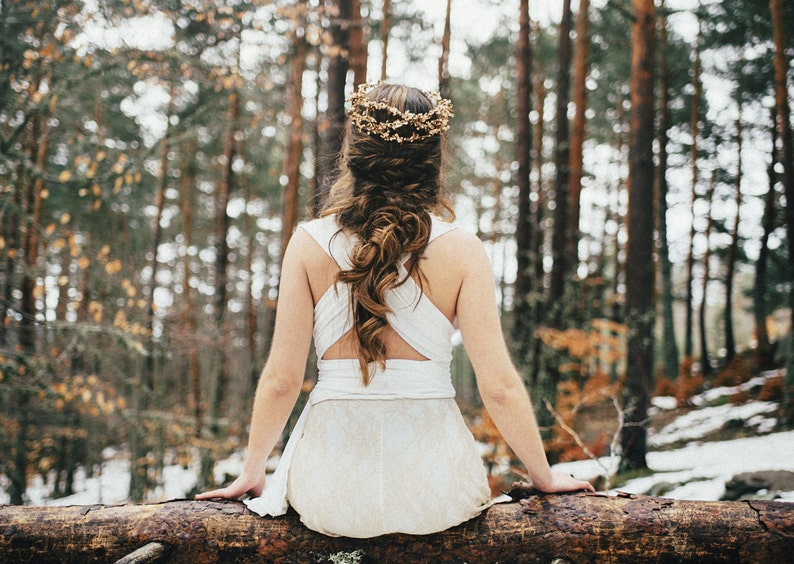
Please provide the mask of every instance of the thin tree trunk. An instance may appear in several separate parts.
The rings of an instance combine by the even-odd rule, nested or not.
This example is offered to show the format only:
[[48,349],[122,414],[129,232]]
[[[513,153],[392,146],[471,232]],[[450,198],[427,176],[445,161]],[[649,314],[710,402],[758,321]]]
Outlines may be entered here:
[[768,189],[765,199],[764,212],[762,222],[763,232],[761,237],[759,255],[755,265],[755,276],[753,290],[753,307],[755,322],[755,333],[757,344],[757,352],[759,359],[759,365],[766,366],[772,359],[772,347],[766,325],[768,310],[766,299],[767,287],[767,277],[769,254],[769,239],[772,232],[775,228],[775,215],[777,196],[775,188],[776,183],[777,143],[776,110],[772,108],[772,117],[770,162],[767,170],[768,178]]
[[[774,53],[774,77],[778,135],[781,143],[781,159],[783,166],[782,180],[786,199],[786,228],[789,244],[788,258],[789,268],[789,281],[794,280],[794,243],[794,205],[794,143],[792,136],[787,76],[789,65],[786,54],[785,19],[782,0],[770,0],[770,8],[775,48]],[[794,425],[794,354],[787,354],[783,407],[784,416],[788,423]],[[789,303],[792,319],[792,328],[794,328],[794,283],[789,289]],[[789,331],[790,350],[794,350],[794,329]]]
[[388,50],[391,22],[391,0],[383,0],[383,4],[382,9],[383,15],[380,29],[382,50],[380,80],[385,82],[387,78],[387,70]]
[[[690,155],[691,177],[691,197],[693,214],[697,198],[698,168],[697,160],[698,156],[698,144],[701,88],[700,75],[700,31],[696,41],[692,75],[694,91],[691,103],[690,129],[691,139]],[[684,355],[688,358],[692,358],[694,352],[693,339],[694,324],[693,320],[694,310],[693,298],[694,268],[695,261],[694,254],[694,241],[696,234],[693,215],[693,220],[690,232],[690,245],[687,263],[686,298],[685,306],[686,312],[685,338]]]
[[130,428],[130,475],[129,498],[134,501],[141,501],[151,486],[149,475],[149,445],[146,439],[143,412],[149,409],[155,386],[155,363],[157,343],[154,334],[154,321],[155,311],[154,296],[156,292],[159,262],[157,257],[162,235],[161,221],[165,203],[165,193],[168,181],[168,156],[171,144],[170,138],[171,134],[170,118],[173,111],[174,95],[174,84],[170,86],[168,107],[166,113],[168,125],[160,146],[158,177],[154,197],[155,214],[151,228],[149,259],[150,278],[144,306],[145,348],[144,357],[137,362],[136,384],[131,389],[134,414],[135,419]]
[[535,109],[537,117],[537,121],[534,127],[533,138],[533,152],[534,160],[533,164],[537,179],[534,189],[538,200],[534,203],[533,214],[535,220],[532,224],[532,232],[531,239],[536,243],[532,251],[534,255],[534,264],[535,284],[534,288],[539,297],[543,297],[546,293],[547,287],[544,282],[546,278],[543,261],[545,255],[543,221],[546,215],[545,211],[548,204],[542,169],[544,163],[543,144],[545,136],[545,101],[548,93],[541,76],[532,81],[535,92]]
[[644,424],[647,414],[653,367],[653,333],[654,319],[653,284],[654,279],[653,256],[653,180],[654,176],[653,151],[654,109],[655,7],[654,0],[632,0],[633,15],[631,50],[631,139],[629,151],[629,192],[627,264],[633,265],[626,270],[626,313],[628,332],[626,382],[626,422],[621,435],[622,456],[620,465],[623,470],[646,469],[647,430]]
[[294,34],[288,84],[287,102],[290,119],[290,131],[285,152],[282,175],[287,179],[282,193],[281,220],[282,225],[281,236],[281,255],[282,259],[288,244],[298,220],[298,193],[300,178],[300,167],[303,142],[302,91],[302,80],[306,62],[307,44],[303,35]]
[[572,16],[571,7],[571,0],[563,0],[562,17],[559,28],[558,65],[558,72],[556,90],[556,111],[555,164],[556,173],[554,221],[552,239],[552,256],[553,260],[549,300],[557,318],[561,316],[562,305],[559,300],[563,295],[569,269],[572,265],[566,263],[567,234],[569,213],[568,189],[570,150],[569,123],[567,114],[570,97],[570,67],[572,54],[571,41]]
[[739,116],[736,121],[737,131],[737,169],[735,183],[736,190],[735,194],[736,210],[733,227],[731,233],[731,243],[728,249],[726,260],[726,273],[725,278],[726,290],[725,319],[725,338],[726,362],[730,363],[737,353],[734,332],[733,307],[734,279],[739,248],[739,234],[740,214],[742,203],[742,197],[743,161],[742,157],[743,139],[742,109],[740,103]]
[[[246,286],[247,305],[246,312],[246,329],[249,371],[249,385],[247,397],[251,398],[243,412],[250,412],[258,378],[260,362],[256,345],[257,323],[257,303],[254,293],[254,259],[256,248],[256,227],[254,219],[251,214],[246,211],[244,217],[244,227],[247,240],[246,270],[248,274],[248,278]],[[241,175],[241,186],[246,205],[250,202],[252,197],[248,175]]]
[[[536,183],[533,188],[537,197],[530,212],[534,218],[530,226],[531,232],[530,239],[535,242],[531,250],[530,262],[533,266],[534,278],[532,289],[537,297],[538,302],[531,310],[532,322],[538,327],[543,321],[544,312],[538,304],[542,301],[547,291],[545,283],[546,278],[543,261],[545,255],[543,223],[547,201],[542,170],[543,160],[543,143],[545,131],[544,124],[545,114],[544,109],[547,93],[542,78],[535,78],[533,84],[537,121],[534,127],[532,152],[534,157],[533,165],[536,173]],[[538,336],[533,334],[532,341],[532,348],[529,372],[529,384],[534,390],[538,383],[541,367],[542,342]]]
[[349,62],[354,75],[354,88],[361,84],[365,83],[367,79],[367,61],[368,55],[364,31],[364,23],[361,14],[361,0],[350,0],[350,5],[351,13],[348,25],[349,47]]
[[532,341],[530,304],[533,287],[532,270],[533,249],[538,245],[533,238],[533,221],[530,178],[532,143],[532,125],[530,121],[530,113],[532,106],[532,53],[530,43],[530,35],[529,0],[521,0],[519,15],[519,32],[516,62],[517,66],[516,81],[517,87],[516,110],[517,116],[516,129],[517,171],[516,183],[518,190],[518,208],[516,216],[516,253],[517,269],[514,287],[515,304],[514,309],[513,339],[517,361],[522,367],[527,361],[528,347]]
[[[351,15],[350,0],[328,0],[326,4],[331,12],[329,31],[332,43],[328,60],[326,87],[327,109],[320,119],[321,151],[317,158],[317,181],[323,203],[327,196],[335,176],[337,163],[342,141],[345,117],[345,96],[346,78],[349,67],[349,33],[343,23],[349,20]],[[304,47],[295,44],[293,56],[299,56]],[[293,40],[299,44],[304,41],[303,37]],[[295,130],[293,123],[292,129],[293,135]]]
[[657,207],[657,228],[659,244],[658,253],[661,309],[662,319],[662,344],[663,368],[665,376],[672,380],[677,379],[679,362],[673,311],[673,296],[672,267],[669,257],[669,246],[667,234],[667,205],[668,183],[667,179],[668,159],[668,132],[671,126],[671,114],[669,105],[670,89],[670,74],[667,57],[668,44],[667,39],[667,18],[661,15],[659,25],[660,38],[659,71],[660,84],[658,148],[657,193],[656,201]]
[[569,209],[566,246],[566,262],[574,275],[577,269],[580,234],[580,205],[583,170],[583,148],[586,130],[587,89],[586,85],[589,57],[589,0],[580,0],[576,18],[572,81],[572,96],[575,107],[575,112],[571,126],[569,165],[568,194]]
[[[613,267],[611,319],[617,323],[623,323],[622,302],[620,287],[625,281],[625,245],[621,244],[621,232],[624,222],[624,218],[620,208],[621,192],[626,189],[627,179],[621,176],[615,188],[614,208],[612,209],[613,215],[612,219],[615,223],[615,230],[612,242],[614,263]],[[624,101],[620,96],[617,102],[617,115],[618,131],[616,137],[616,152],[619,156],[624,154],[625,141],[623,133],[626,119]]]
[[699,310],[699,317],[698,321],[701,361],[701,371],[704,376],[709,376],[713,373],[709,357],[709,349],[707,335],[706,318],[708,291],[708,287],[711,280],[710,271],[710,265],[713,249],[710,241],[714,223],[712,210],[716,181],[716,172],[712,170],[712,175],[707,195],[708,210],[706,230],[704,235],[706,243],[706,249],[703,261],[703,272],[701,294],[701,302]]
[[449,98],[450,94],[449,89],[449,80],[450,78],[448,65],[449,57],[451,33],[451,12],[452,0],[447,0],[446,7],[445,24],[441,44],[442,51],[439,58],[438,71],[438,76],[439,92],[442,97]]
[[[203,411],[202,392],[197,337],[197,327],[195,307],[192,288],[190,283],[191,275],[191,261],[189,252],[185,252],[183,259],[182,304],[180,320],[184,337],[188,345],[187,355],[188,367],[188,385],[189,393],[188,402],[195,418],[195,426],[196,436],[200,438],[203,425]],[[183,245],[186,250],[192,246],[193,208],[194,204],[193,197],[196,181],[196,163],[197,141],[194,136],[186,145],[184,156],[186,161],[183,165],[183,173],[181,177],[181,207]]]

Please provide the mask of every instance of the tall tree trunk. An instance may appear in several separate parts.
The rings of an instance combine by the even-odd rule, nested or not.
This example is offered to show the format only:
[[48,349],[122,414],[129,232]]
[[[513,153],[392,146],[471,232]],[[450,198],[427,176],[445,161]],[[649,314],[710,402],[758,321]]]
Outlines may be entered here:
[[449,80],[450,78],[448,65],[450,48],[451,30],[451,12],[452,0],[447,0],[446,5],[445,24],[441,43],[442,51],[439,58],[438,69],[438,82],[440,95],[445,98],[449,98],[450,94],[449,89]]
[[530,196],[531,188],[530,179],[532,143],[532,125],[530,121],[530,113],[532,106],[532,53],[530,43],[530,35],[529,0],[520,0],[519,31],[516,62],[517,66],[516,81],[517,85],[516,110],[517,116],[516,131],[517,171],[516,184],[518,188],[518,208],[516,216],[516,253],[517,269],[514,287],[515,304],[514,309],[513,338],[516,359],[522,367],[527,361],[528,347],[532,341],[531,328],[531,295],[533,290],[532,265],[533,252],[537,245],[532,237],[534,224]]
[[768,180],[768,189],[765,199],[764,212],[762,222],[763,231],[761,237],[759,255],[755,265],[755,276],[753,290],[753,308],[755,324],[755,333],[757,344],[757,351],[760,366],[765,366],[772,360],[773,352],[766,325],[768,310],[766,299],[767,287],[767,275],[769,255],[769,238],[775,227],[775,215],[777,196],[776,188],[777,140],[776,111],[772,108],[772,117],[770,162],[767,170]]
[[739,248],[739,234],[740,214],[742,203],[742,197],[743,161],[742,157],[743,139],[742,107],[739,103],[739,116],[736,121],[737,133],[737,167],[735,183],[736,190],[735,195],[736,209],[733,226],[731,232],[731,240],[726,259],[726,269],[725,282],[726,288],[725,321],[725,338],[726,362],[730,362],[737,354],[734,332],[733,307],[734,279]]
[[307,46],[304,36],[294,33],[287,92],[288,115],[290,116],[290,131],[285,152],[282,174],[286,179],[286,183],[283,188],[281,204],[281,256],[283,256],[298,220],[298,192],[300,180],[300,169],[303,140],[303,124],[302,109],[303,105],[302,86],[302,80],[306,62]]
[[711,270],[710,266],[713,249],[710,239],[714,224],[713,213],[713,201],[716,183],[716,172],[712,171],[711,179],[707,195],[706,195],[708,207],[707,221],[706,230],[704,234],[706,245],[706,249],[703,261],[703,272],[701,292],[701,301],[698,320],[701,362],[701,371],[704,376],[710,376],[713,372],[710,361],[707,334],[706,318],[708,291],[708,287],[711,280],[710,272]]
[[[48,114],[38,113],[31,118],[30,129],[29,162],[33,164],[33,174],[25,173],[24,211],[25,215],[21,247],[24,253],[20,306],[21,319],[17,345],[24,356],[20,366],[22,378],[27,378],[36,350],[36,318],[37,312],[35,295],[39,256],[39,230],[41,226],[41,211],[49,144]],[[33,395],[33,387],[27,383],[14,389],[14,408],[16,419],[12,451],[10,455],[11,464],[8,473],[10,502],[15,505],[22,505],[27,487],[28,433],[32,423],[28,406]]]
[[381,62],[380,81],[386,81],[387,77],[387,72],[388,50],[391,22],[391,0],[383,0],[382,10],[383,14],[380,27],[382,51],[381,58]]
[[[191,284],[191,261],[189,252],[185,252],[183,259],[182,303],[180,317],[181,331],[188,344],[187,356],[188,366],[188,385],[189,395],[187,399],[194,416],[196,436],[200,437],[203,424],[203,405],[197,337],[197,325],[194,299]],[[195,155],[197,151],[197,139],[193,136],[186,145],[183,156],[186,160],[183,165],[183,173],[180,179],[180,189],[183,244],[186,251],[192,246],[192,235],[194,208],[194,195],[197,169]]]
[[349,47],[349,60],[351,69],[353,70],[354,88],[361,84],[365,83],[367,79],[367,61],[368,57],[367,44],[364,31],[364,23],[361,14],[361,0],[350,0],[351,12],[348,25]]
[[[625,290],[621,291],[621,287],[625,287],[625,279],[627,267],[626,250],[626,243],[621,241],[627,219],[621,211],[621,194],[628,191],[626,186],[629,181],[621,173],[614,187],[614,190],[610,185],[610,194],[609,201],[613,203],[611,208],[612,220],[615,226],[613,235],[611,239],[611,246],[613,250],[612,263],[613,275],[611,280],[609,318],[616,323],[625,323]],[[624,135],[626,116],[624,101],[622,96],[618,96],[616,112],[617,116],[617,131],[615,143],[616,153],[621,161],[624,153],[625,142]],[[619,379],[617,363],[613,363],[610,372],[610,381],[614,383]]]
[[[690,150],[692,209],[693,211],[697,198],[698,166],[697,162],[698,154],[698,145],[701,87],[700,75],[701,71],[700,64],[700,31],[696,42],[692,73],[694,90],[691,103],[690,122],[691,145]],[[693,357],[693,332],[694,328],[693,315],[693,300],[694,266],[695,262],[694,253],[694,241],[696,234],[694,216],[690,232],[690,245],[687,263],[686,298],[686,318],[684,356],[689,358]]]
[[578,262],[578,250],[580,238],[580,205],[583,170],[583,148],[586,130],[587,88],[586,84],[589,56],[589,0],[580,0],[576,18],[575,34],[576,38],[573,53],[572,96],[575,107],[575,112],[571,126],[569,165],[568,194],[569,209],[565,259],[572,273],[576,273]]
[[[317,180],[323,202],[326,198],[335,178],[337,161],[341,147],[345,118],[345,96],[346,78],[349,68],[349,33],[344,23],[350,20],[352,11],[351,0],[327,0],[326,4],[331,15],[329,26],[331,45],[327,71],[326,89],[327,109],[320,119],[321,151],[317,158]],[[305,48],[297,46],[297,51]],[[304,40],[299,37],[298,42]]]
[[23,194],[23,183],[19,182],[22,171],[20,166],[16,175],[16,182],[8,182],[3,177],[3,184],[11,187],[12,193],[9,198],[10,203],[0,211],[0,220],[2,224],[2,230],[3,244],[0,249],[4,254],[3,258],[5,270],[2,274],[3,278],[3,293],[0,299],[0,346],[7,346],[9,342],[9,335],[8,328],[10,324],[9,313],[14,296],[16,267],[20,248],[20,222]]
[[228,93],[227,126],[224,144],[224,162],[221,182],[217,185],[216,196],[215,243],[215,279],[214,306],[215,329],[217,333],[217,344],[214,363],[214,385],[210,407],[210,418],[213,435],[218,432],[218,421],[223,411],[223,400],[227,392],[229,375],[227,371],[225,349],[229,341],[226,334],[227,285],[228,281],[229,250],[227,237],[232,222],[228,212],[228,204],[237,181],[233,165],[237,155],[235,138],[239,129],[240,109],[239,92],[235,84]]
[[628,331],[626,379],[626,422],[621,435],[622,456],[621,469],[626,470],[646,468],[647,430],[644,425],[647,414],[653,367],[653,337],[654,315],[653,290],[654,273],[653,262],[653,180],[654,176],[653,153],[654,108],[655,7],[654,0],[632,0],[633,12],[631,51],[631,139],[629,151],[629,191],[627,264],[633,265],[626,272],[626,307]]
[[[535,110],[537,117],[533,133],[533,146],[532,153],[534,157],[533,166],[535,170],[537,180],[534,188],[537,198],[533,208],[533,214],[535,221],[531,224],[532,230],[531,238],[535,244],[532,250],[534,254],[534,289],[539,297],[543,297],[547,289],[545,282],[545,273],[543,261],[545,255],[543,221],[545,219],[548,202],[547,193],[544,183],[543,168],[544,160],[543,147],[545,135],[545,103],[548,94],[542,77],[536,77],[533,81],[533,86],[535,93]],[[540,322],[540,316],[536,321]],[[536,313],[540,312],[536,308]]]
[[571,265],[566,263],[567,234],[569,213],[568,189],[570,144],[568,115],[567,114],[570,97],[570,67],[572,54],[571,39],[572,18],[571,0],[563,0],[562,17],[559,28],[558,63],[556,93],[556,109],[555,166],[556,172],[554,221],[552,239],[552,256],[553,260],[549,300],[557,318],[561,317],[562,305],[559,300],[563,295]]
[[661,310],[662,318],[662,346],[664,375],[673,380],[677,378],[679,362],[673,311],[673,296],[672,267],[669,257],[669,246],[667,234],[667,205],[668,183],[667,179],[668,159],[668,132],[671,126],[671,116],[669,100],[670,94],[670,74],[667,57],[667,21],[665,16],[660,16],[659,27],[660,52],[659,57],[659,95],[659,113],[657,189],[657,228],[659,244],[658,253]]
[[41,227],[41,211],[44,188],[44,180],[48,155],[49,135],[48,116],[40,113],[32,117],[31,130],[30,162],[34,164],[34,174],[28,178],[25,206],[26,219],[23,235],[24,265],[21,286],[20,312],[21,318],[18,343],[22,351],[28,355],[34,355],[36,348],[36,317],[37,313],[35,295],[39,255],[39,231]]
[[[789,279],[794,281],[794,243],[794,205],[794,149],[792,135],[787,76],[789,65],[786,54],[785,19],[782,0],[770,0],[770,6],[774,43],[774,77],[778,135],[781,143],[781,159],[783,166],[783,183],[786,200],[786,230],[789,243],[788,261],[789,265]],[[788,423],[794,425],[794,355],[790,352],[787,356],[786,374],[784,386],[784,397],[783,406],[784,416]],[[789,332],[789,350],[794,352],[794,284],[792,284],[789,293],[789,303],[792,319],[792,328]]]
[[[256,227],[254,219],[251,214],[246,211],[244,217],[244,227],[247,240],[246,269],[248,276],[246,287],[247,304],[246,313],[246,330],[249,361],[249,384],[247,397],[251,398],[243,412],[250,413],[258,379],[260,361],[256,344],[256,336],[258,331],[257,318],[257,302],[255,298],[254,279],[254,258],[256,250]],[[241,177],[241,186],[246,205],[252,200],[249,178],[244,173]]]
[[145,341],[144,357],[137,362],[136,384],[131,388],[134,417],[130,429],[130,475],[129,498],[134,501],[142,501],[151,485],[149,477],[149,444],[147,440],[143,414],[150,406],[155,386],[155,364],[157,344],[154,333],[154,325],[155,309],[154,298],[157,286],[157,278],[159,263],[157,254],[162,237],[162,227],[161,223],[168,180],[168,157],[171,146],[171,133],[170,118],[173,111],[174,95],[174,84],[170,86],[168,107],[166,113],[168,126],[160,145],[159,168],[154,197],[155,214],[151,227],[149,259],[150,280],[145,299],[144,313]]
[[[543,321],[544,312],[538,304],[542,301],[547,289],[545,283],[546,278],[543,261],[545,252],[543,223],[547,201],[542,170],[543,160],[544,122],[545,116],[544,109],[547,93],[542,78],[538,77],[533,82],[535,105],[537,120],[534,127],[532,154],[534,158],[533,166],[535,170],[537,180],[533,189],[537,197],[531,210],[531,214],[534,219],[530,226],[531,231],[530,238],[535,244],[530,250],[532,269],[530,275],[534,274],[532,289],[538,299],[535,305],[531,310],[532,322],[538,327]],[[533,389],[537,386],[541,369],[542,343],[538,336],[533,334],[529,372],[529,384]]]

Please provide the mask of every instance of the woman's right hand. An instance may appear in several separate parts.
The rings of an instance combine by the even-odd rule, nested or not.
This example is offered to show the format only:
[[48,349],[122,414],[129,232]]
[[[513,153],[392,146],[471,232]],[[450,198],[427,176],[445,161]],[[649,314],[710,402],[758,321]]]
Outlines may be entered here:
[[260,496],[264,488],[265,482],[263,471],[260,477],[248,475],[244,472],[229,485],[225,487],[206,492],[199,493],[195,497],[196,500],[203,500],[215,498],[232,499],[237,499],[243,495],[248,494],[254,497]]

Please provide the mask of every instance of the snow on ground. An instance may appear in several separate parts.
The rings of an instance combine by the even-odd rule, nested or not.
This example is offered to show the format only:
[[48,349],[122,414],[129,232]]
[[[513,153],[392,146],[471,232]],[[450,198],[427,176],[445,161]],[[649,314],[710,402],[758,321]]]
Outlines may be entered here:
[[[785,470],[794,471],[794,430],[761,436],[714,442],[693,442],[681,449],[666,451],[650,451],[647,456],[647,463],[654,473],[649,476],[633,479],[617,488],[619,491],[640,494],[648,493],[652,486],[665,483],[681,484],[665,492],[663,496],[678,499],[719,500],[725,492],[725,482],[738,473],[767,470]],[[555,468],[574,474],[578,478],[591,479],[603,474],[603,469],[596,461],[587,460],[555,465]],[[618,461],[603,457],[600,463],[613,470]],[[784,499],[794,502],[794,491],[783,494]]]
[[[770,470],[783,470],[794,471],[794,431],[769,433],[778,424],[774,416],[778,406],[775,402],[749,401],[739,405],[726,404],[713,406],[708,404],[717,403],[739,392],[746,392],[763,385],[769,379],[780,375],[779,371],[770,371],[737,386],[713,388],[691,398],[690,403],[698,408],[684,413],[649,436],[649,451],[646,460],[653,474],[630,480],[620,485],[619,490],[628,493],[645,494],[655,487],[662,487],[664,496],[677,499],[719,500],[725,492],[725,483],[738,473]],[[597,461],[589,460],[561,464],[554,466],[586,480],[616,472],[618,457],[605,457]],[[735,421],[739,421],[745,429],[752,429],[758,436],[721,441],[705,441],[701,439]],[[658,397],[652,400],[652,413],[677,408],[676,398]],[[684,442],[684,447],[673,450],[656,451],[652,449]],[[781,499],[794,502],[794,492],[780,492]]]

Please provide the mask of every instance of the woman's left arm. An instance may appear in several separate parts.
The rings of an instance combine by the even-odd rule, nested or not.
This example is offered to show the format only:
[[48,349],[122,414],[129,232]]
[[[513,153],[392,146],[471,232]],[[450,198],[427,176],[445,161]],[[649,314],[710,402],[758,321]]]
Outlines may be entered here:
[[305,263],[308,246],[315,243],[305,231],[298,229],[291,239],[283,259],[275,325],[270,354],[259,380],[255,396],[246,457],[241,475],[229,486],[197,495],[195,499],[222,498],[233,499],[247,493],[259,497],[264,487],[267,458],[279,439],[297,399],[302,385],[312,335],[313,319],[313,303]]

